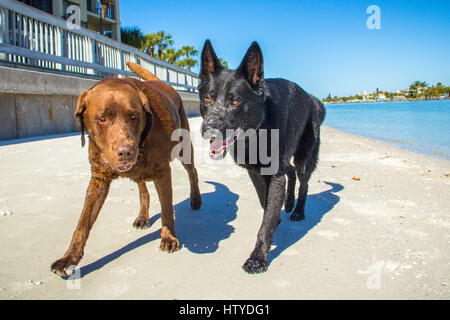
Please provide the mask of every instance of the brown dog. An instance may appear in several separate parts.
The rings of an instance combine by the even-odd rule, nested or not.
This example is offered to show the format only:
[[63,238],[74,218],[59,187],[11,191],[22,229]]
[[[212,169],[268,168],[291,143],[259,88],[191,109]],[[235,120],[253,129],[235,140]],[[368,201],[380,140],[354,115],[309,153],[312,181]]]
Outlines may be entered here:
[[[75,113],[75,118],[81,130],[82,146],[84,146],[84,127],[89,135],[89,159],[91,166],[91,179],[86,194],[85,203],[70,245],[64,256],[52,264],[51,270],[60,276],[67,277],[67,268],[78,264],[84,254],[84,247],[90,231],[106,198],[112,180],[122,177],[129,178],[138,184],[140,200],[140,212],[133,225],[137,228],[146,228],[149,224],[149,194],[145,182],[153,179],[160,200],[162,225],[160,250],[169,252],[177,250],[180,246],[175,233],[170,162],[172,149],[179,142],[171,141],[171,133],[178,128],[190,129],[180,97],[176,91],[139,65],[128,64],[133,71],[147,81],[143,82],[133,78],[113,78],[105,79],[80,95]],[[191,162],[183,164],[189,175],[191,192],[190,197],[192,209],[198,209],[202,203],[198,183],[197,173],[193,160],[193,150],[191,145]]]

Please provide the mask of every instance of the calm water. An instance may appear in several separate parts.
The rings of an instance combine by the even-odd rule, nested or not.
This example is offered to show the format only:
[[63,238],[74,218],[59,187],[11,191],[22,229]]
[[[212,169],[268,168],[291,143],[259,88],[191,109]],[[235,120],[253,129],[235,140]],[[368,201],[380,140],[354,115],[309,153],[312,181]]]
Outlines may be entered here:
[[325,105],[327,113],[324,125],[329,126],[350,133],[378,139],[418,152],[450,160],[450,100],[437,100],[435,101],[418,101],[339,104],[331,104]]

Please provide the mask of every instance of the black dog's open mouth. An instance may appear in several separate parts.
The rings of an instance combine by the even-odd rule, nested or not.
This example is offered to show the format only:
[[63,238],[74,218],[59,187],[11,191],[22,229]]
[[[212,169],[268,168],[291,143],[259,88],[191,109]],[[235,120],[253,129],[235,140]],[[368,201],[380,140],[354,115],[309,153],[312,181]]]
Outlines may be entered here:
[[215,137],[211,137],[210,142],[210,158],[216,160],[223,159],[226,155],[227,149],[235,143],[237,139],[237,129],[230,137],[222,140]]

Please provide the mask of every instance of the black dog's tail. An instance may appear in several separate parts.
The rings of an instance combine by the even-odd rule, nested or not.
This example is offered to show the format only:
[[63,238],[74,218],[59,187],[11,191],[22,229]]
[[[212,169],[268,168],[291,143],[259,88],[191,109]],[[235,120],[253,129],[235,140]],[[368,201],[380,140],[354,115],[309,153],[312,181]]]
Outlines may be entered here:
[[320,124],[322,124],[325,118],[326,111],[324,106],[322,102],[317,98],[314,96],[310,94],[311,99],[318,109],[319,116],[320,122]]

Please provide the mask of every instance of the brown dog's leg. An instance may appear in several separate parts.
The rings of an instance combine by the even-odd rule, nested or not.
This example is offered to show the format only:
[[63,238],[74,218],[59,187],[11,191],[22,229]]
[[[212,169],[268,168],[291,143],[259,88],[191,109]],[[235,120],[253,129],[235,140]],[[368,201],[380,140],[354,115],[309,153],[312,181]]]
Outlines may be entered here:
[[197,171],[194,164],[194,152],[192,144],[191,145],[191,159],[190,163],[183,163],[184,168],[185,168],[188,173],[190,182],[190,204],[192,209],[196,210],[200,208],[202,203],[202,201],[198,183],[198,178]]
[[80,217],[71,242],[69,247],[64,256],[60,259],[54,262],[51,266],[51,270],[58,275],[64,277],[68,276],[66,270],[68,267],[77,265],[83,256],[84,252],[84,248],[91,229],[98,216],[100,210],[103,205],[108,193],[111,181],[112,180],[103,180],[92,177],[89,184],[87,191],[83,210]]
[[140,229],[144,229],[149,227],[149,206],[150,196],[145,181],[141,181],[137,183],[139,188],[140,204],[140,211],[138,216],[136,220],[134,221],[133,226],[136,228]]
[[174,215],[172,194],[172,190],[171,173],[170,167],[167,167],[154,181],[158,195],[161,205],[161,217],[162,223],[161,236],[161,240],[160,249],[167,252],[171,252],[175,251],[179,249],[179,243],[176,237],[174,222]]

